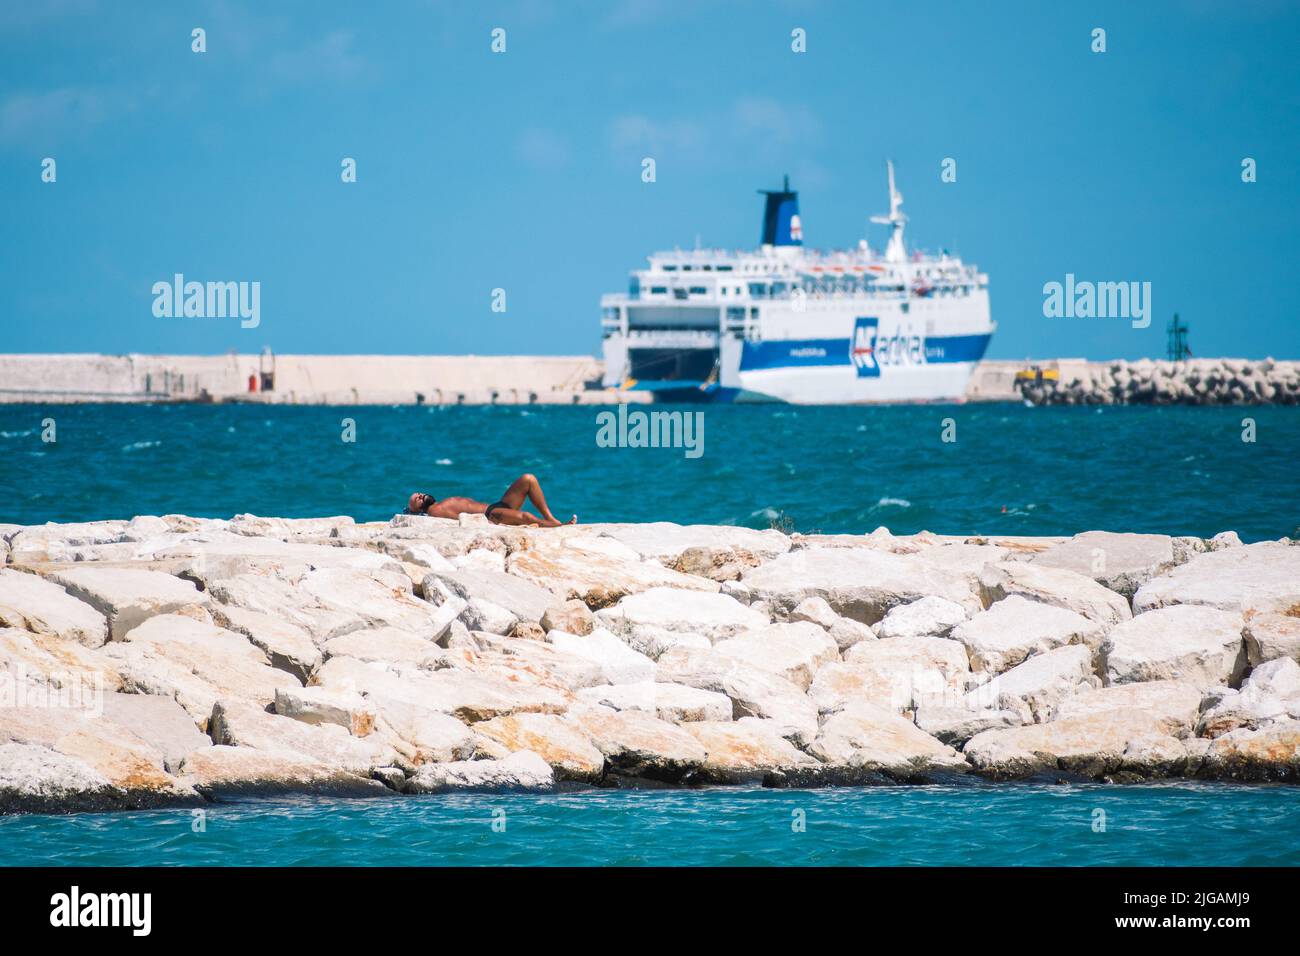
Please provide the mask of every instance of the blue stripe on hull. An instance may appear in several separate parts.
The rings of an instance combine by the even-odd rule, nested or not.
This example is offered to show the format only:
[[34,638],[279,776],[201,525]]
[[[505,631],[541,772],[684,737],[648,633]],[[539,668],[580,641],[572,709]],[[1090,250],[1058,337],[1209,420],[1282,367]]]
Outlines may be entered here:
[[[853,365],[850,338],[832,339],[780,340],[743,343],[740,365],[740,372],[784,368]],[[980,361],[992,337],[989,333],[970,335],[882,338],[875,344],[875,354],[881,366],[953,363]]]

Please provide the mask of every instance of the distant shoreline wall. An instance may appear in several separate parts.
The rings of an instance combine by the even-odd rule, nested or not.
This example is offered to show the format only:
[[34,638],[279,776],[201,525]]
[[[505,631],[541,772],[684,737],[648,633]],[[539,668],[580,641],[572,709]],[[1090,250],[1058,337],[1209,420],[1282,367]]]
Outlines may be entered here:
[[157,355],[31,354],[0,356],[0,403],[151,402],[256,402],[278,404],[581,404],[606,403],[618,400],[598,386],[603,364],[592,356],[472,356],[276,355],[273,360],[256,355],[180,356]]
[[[378,404],[607,404],[650,401],[650,393],[601,388],[603,362],[591,356],[494,356],[276,355],[273,360],[256,355],[231,354],[211,356],[64,354],[0,354],[0,403],[185,402],[249,402],[275,404],[361,405]],[[1059,359],[979,362],[964,395],[968,402],[1022,402],[1037,404],[1300,404],[1300,361],[1191,358],[1187,362]],[[263,372],[271,375],[271,388],[263,389]]]

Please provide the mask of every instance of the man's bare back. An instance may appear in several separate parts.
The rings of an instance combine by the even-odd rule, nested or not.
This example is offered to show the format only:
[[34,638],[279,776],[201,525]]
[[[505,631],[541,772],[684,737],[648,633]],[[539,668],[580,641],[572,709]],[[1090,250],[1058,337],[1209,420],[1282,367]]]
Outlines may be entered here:
[[[498,501],[488,504],[468,497],[452,496],[439,500],[429,493],[415,492],[408,499],[407,513],[424,514],[437,517],[456,518],[463,514],[485,514],[491,522],[502,525],[556,527],[564,524],[551,513],[536,477],[527,472],[514,481]],[[525,500],[532,503],[540,514],[540,518],[522,509]],[[573,515],[567,524],[577,524],[577,516]]]

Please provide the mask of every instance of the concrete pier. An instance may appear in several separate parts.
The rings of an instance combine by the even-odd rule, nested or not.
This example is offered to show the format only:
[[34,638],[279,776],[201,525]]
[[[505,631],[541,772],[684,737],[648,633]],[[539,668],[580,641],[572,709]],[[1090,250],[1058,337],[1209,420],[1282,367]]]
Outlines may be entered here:
[[[153,402],[251,402],[275,404],[365,405],[372,404],[607,404],[650,401],[650,394],[602,388],[603,363],[593,356],[533,356],[268,355],[232,354],[214,356],[62,354],[0,354],[0,403]],[[969,381],[966,402],[1032,402],[1036,404],[1300,404],[1300,361],[1195,359],[1186,362],[1055,360],[981,361]],[[1021,372],[1038,369],[1046,375],[1042,380],[1017,379]]]

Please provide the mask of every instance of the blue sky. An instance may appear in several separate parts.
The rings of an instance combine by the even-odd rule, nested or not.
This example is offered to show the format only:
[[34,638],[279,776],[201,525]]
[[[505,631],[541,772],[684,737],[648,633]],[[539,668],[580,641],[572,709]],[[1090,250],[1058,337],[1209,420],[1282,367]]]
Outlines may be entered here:
[[[622,2],[129,2],[48,0],[0,7],[0,351],[217,352],[433,353],[597,353],[599,294],[620,290],[650,250],[692,245],[755,246],[761,210],[755,191],[792,176],[809,246],[832,248],[885,237],[866,217],[885,210],[884,159],[896,161],[913,243],[953,249],[989,272],[996,333],[989,356],[1163,357],[1168,315],[1181,313],[1197,355],[1300,357],[1296,281],[1299,228],[1300,4],[1277,2],[1088,3]],[[1123,320],[1044,318],[1042,285],[1073,272],[1079,279],[1151,281],[1155,321],[1143,331]],[[260,281],[262,325],[242,330],[237,321],[155,318],[151,286],[179,271],[191,279]],[[341,158],[357,159],[358,183],[340,182]],[[657,183],[641,182],[641,157],[656,158]],[[191,28],[207,30],[207,53],[191,53]],[[957,159],[957,183],[939,181],[944,157]],[[506,288],[508,312],[490,311],[492,288]],[[506,29],[507,53],[490,52],[492,28]],[[57,159],[57,183],[41,182],[42,158]],[[1242,158],[1257,160],[1258,182],[1241,182]],[[807,30],[807,53],[790,51],[793,28]],[[1090,51],[1092,28],[1106,29],[1107,52]]]

